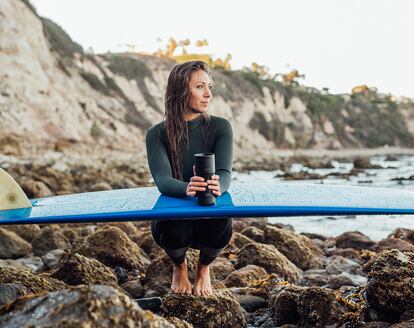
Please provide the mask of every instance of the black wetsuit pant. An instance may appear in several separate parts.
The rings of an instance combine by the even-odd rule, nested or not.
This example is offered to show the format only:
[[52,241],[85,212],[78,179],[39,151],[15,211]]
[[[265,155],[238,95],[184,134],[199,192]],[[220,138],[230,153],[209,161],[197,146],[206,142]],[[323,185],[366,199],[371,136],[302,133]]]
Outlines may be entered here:
[[184,263],[186,251],[190,248],[200,249],[200,256],[199,261],[205,265],[209,265],[227,245],[232,236],[232,218],[208,218],[206,219],[165,220],[161,221],[152,221],[151,228],[152,235],[157,244],[162,247],[174,263],[180,264]]

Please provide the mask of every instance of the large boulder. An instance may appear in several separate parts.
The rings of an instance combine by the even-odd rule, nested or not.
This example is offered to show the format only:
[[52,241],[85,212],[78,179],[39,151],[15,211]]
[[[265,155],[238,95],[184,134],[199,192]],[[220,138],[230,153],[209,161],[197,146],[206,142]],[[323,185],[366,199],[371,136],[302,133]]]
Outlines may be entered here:
[[210,269],[214,274],[215,278],[219,280],[225,280],[228,275],[232,273],[235,269],[234,265],[226,258],[222,257],[217,257],[210,265]]
[[335,292],[329,289],[318,287],[277,286],[270,292],[269,305],[274,316],[274,320],[278,327],[287,324],[296,325],[299,327],[325,327],[337,323],[346,310],[337,300]]
[[38,256],[42,256],[55,249],[68,250],[72,248],[71,244],[69,240],[65,235],[60,227],[56,225],[51,225],[43,228],[41,230],[31,242],[33,249],[33,253]]
[[353,274],[358,273],[361,269],[362,271],[362,266],[358,263],[350,259],[340,256],[335,256],[335,257],[328,259],[328,264],[326,268],[326,271],[331,275],[341,274],[343,272],[347,272]]
[[74,254],[66,259],[62,264],[51,276],[52,277],[63,281],[69,285],[92,284],[100,284],[113,286],[117,286],[117,279],[112,270],[97,260],[88,258],[79,254]]
[[5,304],[10,303],[17,299],[30,293],[28,289],[26,287],[19,283],[14,283],[16,284],[0,284],[0,307],[4,305]]
[[303,235],[298,235],[291,231],[271,226],[267,226],[264,230],[264,237],[267,244],[273,245],[290,260],[290,261],[303,270],[307,270],[313,268],[321,268],[323,265],[323,257],[324,255],[320,248],[309,238]]
[[26,241],[18,235],[12,231],[0,228],[0,258],[5,259],[14,259],[22,257],[26,255],[32,251],[32,245]]
[[299,299],[298,310],[300,317],[298,324],[299,327],[324,327],[335,324],[340,319],[342,314],[345,314],[346,310],[336,299],[336,295],[334,291],[326,288],[316,287],[309,287],[302,292]]
[[380,254],[373,264],[368,275],[368,283],[366,289],[366,297],[370,307],[377,311],[380,319],[391,322],[396,322],[401,314],[405,311],[413,308],[414,304],[414,253],[409,252],[403,253],[397,250],[391,250]]
[[174,325],[170,323],[165,319],[151,313],[143,310],[125,294],[121,293],[112,287],[100,285],[94,285],[92,286],[86,286],[54,292],[48,294],[20,300],[15,303],[8,311],[4,311],[0,317],[0,327],[19,327],[23,328],[36,327],[42,328],[51,327],[85,327],[120,328],[128,327],[135,328],[145,327],[152,328],[174,328]]
[[264,231],[263,230],[258,228],[258,227],[253,226],[249,226],[242,230],[241,233],[242,234],[257,242],[264,243],[265,241],[264,235]]
[[161,255],[164,251],[155,241],[152,236],[152,233],[149,231],[136,235],[131,236],[131,240],[135,242],[150,258],[152,260]]
[[129,270],[136,270],[143,272],[150,261],[146,254],[140,249],[138,245],[129,238],[126,233],[117,227],[108,226],[98,230],[87,237],[82,245],[77,251],[79,254],[96,259],[106,265],[112,268],[120,267]]
[[35,224],[31,224],[29,225],[25,224],[21,225],[20,224],[16,225],[6,225],[2,226],[2,228],[15,232],[15,233],[28,242],[31,242],[35,236],[39,233],[41,229],[40,229],[39,225]]
[[232,272],[228,275],[224,281],[224,284],[228,287],[245,287],[249,286],[249,283],[253,281],[265,278],[267,274],[266,270],[261,267],[254,265],[248,265],[237,270]]
[[377,249],[375,250],[379,253],[381,253],[387,250],[397,249],[398,250],[404,252],[414,252],[414,245],[411,243],[405,240],[398,238],[393,237],[389,237],[378,242]]
[[376,245],[376,243],[368,237],[358,231],[353,231],[351,232],[346,232],[336,238],[336,247],[339,248],[365,249],[374,250]]
[[230,293],[224,290],[217,291],[213,294],[205,297],[181,294],[176,294],[170,293],[165,297],[161,309],[162,316],[175,316],[188,322],[199,328],[209,328],[218,327],[223,328],[246,327],[247,324],[240,305]]
[[264,268],[269,273],[275,273],[282,278],[286,279],[291,282],[296,282],[299,278],[301,271],[284,255],[274,246],[258,243],[251,243],[244,246],[240,251],[238,255],[238,268],[251,264]]
[[30,293],[39,293],[50,292],[60,290],[66,288],[66,284],[58,280],[52,278],[48,279],[48,278],[37,275],[26,269],[22,269],[14,267],[6,266],[0,266],[0,284],[11,284],[18,283],[26,287]]

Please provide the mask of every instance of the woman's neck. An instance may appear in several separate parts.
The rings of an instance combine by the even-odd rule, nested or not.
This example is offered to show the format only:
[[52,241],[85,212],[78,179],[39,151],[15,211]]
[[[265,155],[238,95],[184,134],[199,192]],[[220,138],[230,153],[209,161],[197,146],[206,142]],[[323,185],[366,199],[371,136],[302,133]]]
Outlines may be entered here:
[[191,121],[197,118],[202,114],[200,113],[189,113],[187,114],[186,114],[184,118],[186,122],[187,120],[187,122],[190,121]]

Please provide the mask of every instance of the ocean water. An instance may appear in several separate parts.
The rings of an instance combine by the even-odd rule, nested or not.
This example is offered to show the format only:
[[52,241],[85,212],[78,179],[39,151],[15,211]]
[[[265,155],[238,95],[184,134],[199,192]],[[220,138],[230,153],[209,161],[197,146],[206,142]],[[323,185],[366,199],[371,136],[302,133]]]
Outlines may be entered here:
[[[414,175],[414,156],[400,156],[394,161],[387,161],[385,156],[379,156],[370,158],[371,164],[381,165],[382,169],[369,169],[359,174],[348,179],[333,176],[318,180],[305,180],[285,181],[280,175],[284,173],[280,171],[252,171],[248,173],[243,173],[233,172],[233,179],[242,182],[259,182],[280,181],[284,183],[303,183],[305,182],[344,185],[389,188],[397,189],[414,190],[414,180],[392,180],[396,178],[408,178]],[[414,229],[414,215],[386,215],[382,216],[376,215],[369,216],[365,215],[357,216],[338,216],[334,217],[330,216],[298,217],[277,217],[269,218],[269,222],[274,223],[279,222],[283,224],[291,224],[297,233],[304,232],[317,233],[326,236],[336,236],[348,231],[359,231],[374,240],[378,241],[385,238],[397,228],[403,228]],[[293,173],[303,171],[324,175],[335,172],[346,173],[350,171],[353,167],[352,161],[345,162],[332,161],[334,168],[328,169],[311,169],[306,167],[301,164],[294,164],[290,167],[289,171]]]

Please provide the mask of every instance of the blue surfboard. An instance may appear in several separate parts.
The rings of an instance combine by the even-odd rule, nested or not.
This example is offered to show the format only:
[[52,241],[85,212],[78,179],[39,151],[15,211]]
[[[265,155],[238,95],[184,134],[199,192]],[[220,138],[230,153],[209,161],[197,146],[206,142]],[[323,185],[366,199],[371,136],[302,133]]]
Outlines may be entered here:
[[29,200],[33,207],[0,211],[0,225],[9,224],[96,222],[115,221],[134,221],[181,218],[252,217],[300,216],[319,215],[398,214],[414,214],[414,192],[402,190],[378,188],[316,184],[260,183],[244,183],[232,182],[231,186],[228,191],[216,199],[216,204],[211,206],[201,206],[197,204],[197,199],[193,197],[180,198],[170,197],[160,194],[156,187],[150,187],[93,192],[48,197]]

